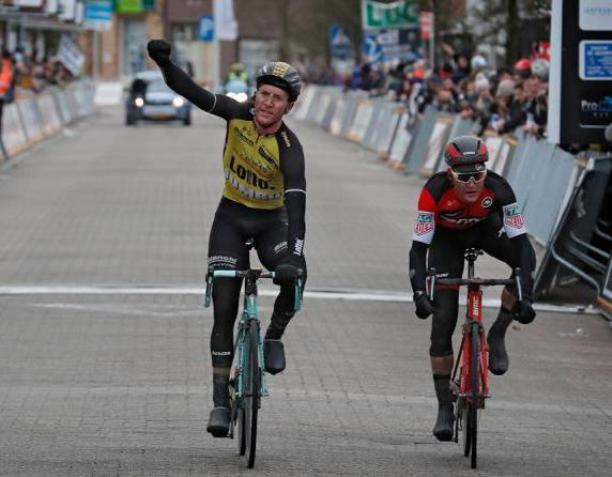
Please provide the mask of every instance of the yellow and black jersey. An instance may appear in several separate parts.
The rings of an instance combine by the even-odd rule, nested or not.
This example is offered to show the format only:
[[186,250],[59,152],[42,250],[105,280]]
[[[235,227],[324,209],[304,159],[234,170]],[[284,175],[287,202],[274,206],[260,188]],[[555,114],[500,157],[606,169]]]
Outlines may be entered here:
[[305,192],[304,159],[302,148],[297,138],[285,124],[273,135],[262,136],[256,131],[250,104],[239,103],[228,97],[221,95],[216,95],[214,104],[210,112],[227,120],[227,128],[223,159],[225,182],[223,193],[225,197],[248,207],[262,209],[277,209],[284,205],[286,191],[298,191]]
[[288,219],[288,247],[295,255],[301,255],[303,247],[305,231],[305,201],[306,187],[303,149],[294,133],[283,123],[279,130],[273,135],[259,135],[255,127],[251,103],[240,103],[224,95],[215,95],[199,86],[183,71],[171,62],[160,65],[168,86],[198,107],[227,121],[227,127],[223,158],[223,164],[225,179],[223,194],[225,198],[249,208],[268,210],[273,210],[286,206]]

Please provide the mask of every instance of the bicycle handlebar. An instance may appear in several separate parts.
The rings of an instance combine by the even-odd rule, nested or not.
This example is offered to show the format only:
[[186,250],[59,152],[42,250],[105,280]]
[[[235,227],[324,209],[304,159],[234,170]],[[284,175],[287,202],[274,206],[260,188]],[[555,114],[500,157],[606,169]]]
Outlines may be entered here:
[[[255,275],[256,279],[263,278],[269,278],[274,279],[276,275],[275,272],[259,270],[250,269],[246,270],[209,270],[206,279],[206,289],[205,294],[204,307],[209,307],[212,300],[213,282],[214,278],[244,278],[251,274]],[[303,285],[302,278],[304,274],[303,269],[297,269],[297,279],[295,283],[295,288],[294,311],[299,311],[302,306],[302,289]]]
[[[213,278],[242,278],[246,276],[251,270],[214,270],[211,274]],[[259,279],[260,278],[275,278],[275,272],[262,271],[257,275]]]
[[515,274],[514,278],[506,279],[489,279],[476,277],[470,278],[453,278],[437,277],[435,273],[435,269],[431,267],[429,275],[429,282],[430,288],[429,299],[433,302],[435,298],[435,289],[437,285],[453,285],[457,286],[474,285],[481,286],[512,285],[516,285],[518,301],[522,301],[522,292],[520,276],[520,268],[515,268],[514,273]]
[[456,278],[437,278],[434,282],[438,285],[471,285],[471,284],[483,286],[508,285],[516,284],[516,279],[492,279],[474,278],[470,279]]

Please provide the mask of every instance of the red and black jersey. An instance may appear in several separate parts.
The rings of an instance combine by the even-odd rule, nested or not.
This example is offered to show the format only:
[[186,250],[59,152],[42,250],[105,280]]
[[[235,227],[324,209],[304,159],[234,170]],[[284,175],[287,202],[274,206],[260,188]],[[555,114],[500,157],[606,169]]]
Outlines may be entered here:
[[469,204],[462,202],[458,197],[447,172],[440,172],[431,177],[424,186],[419,197],[417,218],[412,239],[427,244],[431,243],[436,227],[460,230],[470,228],[493,214],[500,214],[506,233],[510,239],[526,232],[524,221],[513,191],[511,187],[505,179],[492,171],[488,171],[482,191],[477,201]]

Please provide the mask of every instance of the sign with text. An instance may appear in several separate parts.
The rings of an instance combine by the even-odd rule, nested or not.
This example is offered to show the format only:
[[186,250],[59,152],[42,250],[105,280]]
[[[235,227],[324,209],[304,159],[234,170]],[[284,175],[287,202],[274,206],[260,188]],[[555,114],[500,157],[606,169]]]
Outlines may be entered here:
[[612,2],[609,0],[580,0],[579,11],[579,27],[581,30],[592,31],[600,31],[608,29],[612,23]]
[[106,31],[110,30],[112,24],[113,4],[113,0],[90,0],[86,3],[85,16],[85,27],[93,29]]
[[417,52],[421,42],[418,28],[412,29],[398,29],[364,32],[363,38],[362,51],[370,62],[396,60],[413,61],[418,57]]
[[612,0],[559,0],[552,3],[550,52],[551,56],[549,89],[547,137],[549,142],[563,146],[578,146],[582,148],[606,144],[604,133],[605,129],[612,121]]
[[418,27],[419,21],[419,12],[417,0],[408,0],[398,1],[391,3],[382,3],[371,0],[362,0],[362,25],[364,30],[411,28]]
[[58,60],[69,70],[72,75],[78,76],[80,73],[85,61],[84,57],[77,45],[69,34],[62,34],[57,55]]
[[579,69],[579,74],[581,79],[586,80],[612,80],[612,40],[584,40],[580,42]]

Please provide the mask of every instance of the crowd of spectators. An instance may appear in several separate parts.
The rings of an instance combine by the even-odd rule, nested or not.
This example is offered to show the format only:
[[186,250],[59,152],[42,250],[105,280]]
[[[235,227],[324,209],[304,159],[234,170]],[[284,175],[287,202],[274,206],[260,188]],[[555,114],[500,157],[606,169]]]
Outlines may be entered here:
[[50,86],[62,87],[75,79],[68,69],[56,58],[39,57],[36,51],[26,55],[19,47],[14,53],[4,49],[2,53],[3,58],[8,61],[2,68],[10,68],[10,74],[11,82],[10,86],[5,94],[4,102],[11,102],[22,93],[30,91],[36,94],[40,93]]
[[436,68],[431,68],[425,58],[410,62],[364,63],[355,68],[351,76],[340,79],[329,74],[321,76],[319,80],[327,83],[344,84],[345,88],[366,90],[372,96],[386,95],[395,100],[406,104],[409,112],[413,115],[422,114],[428,105],[439,111],[459,114],[475,122],[474,134],[482,135],[486,130],[502,134],[515,132],[519,127],[527,134],[539,137],[546,136],[549,61],[545,55],[535,55],[530,58],[522,58],[510,66],[492,69],[485,57],[479,54],[472,55],[457,53],[448,45],[444,45],[444,56]]

